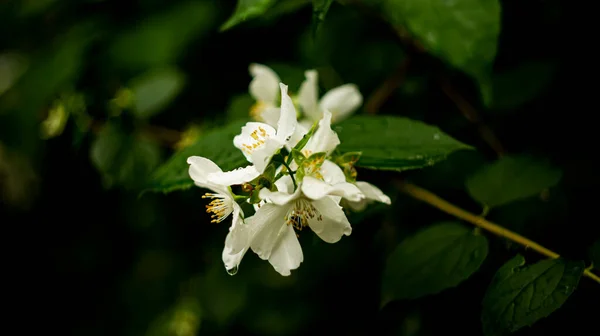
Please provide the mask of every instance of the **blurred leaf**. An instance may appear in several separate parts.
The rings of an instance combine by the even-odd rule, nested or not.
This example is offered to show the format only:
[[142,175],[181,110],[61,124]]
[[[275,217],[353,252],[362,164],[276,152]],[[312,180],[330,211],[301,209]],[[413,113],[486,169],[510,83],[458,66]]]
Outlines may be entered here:
[[464,71],[479,82],[485,102],[491,101],[490,82],[489,84],[492,67],[497,51],[497,41],[500,33],[501,13],[501,7],[498,0],[464,0],[442,1],[402,0],[385,0],[385,13],[390,19],[393,24],[405,26],[431,53],[445,60],[453,66]]
[[180,4],[166,12],[156,15],[136,24],[126,31],[119,33],[109,48],[109,53],[117,66],[132,69],[141,69],[170,64],[177,60],[181,53],[189,42],[208,32],[214,22],[215,12],[214,3],[206,1],[189,1]]
[[44,107],[52,101],[57,93],[66,87],[77,78],[87,48],[92,40],[98,36],[94,31],[98,28],[92,21],[87,24],[76,26],[65,34],[56,38],[57,45],[41,51],[32,58],[27,70],[13,86],[0,97],[0,139],[8,145],[16,147],[27,152],[31,152],[36,148],[39,131],[39,114]]
[[552,62],[530,62],[521,65],[515,69],[502,73],[494,75],[492,79],[493,95],[493,99],[488,106],[494,109],[509,109],[517,107],[535,98],[547,88],[550,84],[556,69],[556,63]]
[[591,258],[595,269],[600,270],[600,240],[598,240],[592,245],[591,250]]
[[483,205],[491,208],[505,204],[540,193],[543,189],[552,187],[558,183],[562,176],[562,171],[545,163],[526,156],[506,156],[487,166],[477,172],[466,181],[466,186],[471,196]]
[[20,0],[20,9],[18,15],[25,17],[40,14],[41,12],[46,11],[53,5],[58,1],[56,0]]
[[196,280],[198,294],[205,312],[205,317],[215,321],[221,325],[225,324],[233,319],[233,317],[243,309],[246,303],[248,292],[248,286],[246,282],[237,277],[229,275],[222,264],[217,260],[208,270],[206,274]]
[[341,152],[362,152],[362,156],[355,166],[373,169],[392,170],[398,171],[421,168],[432,165],[444,159],[452,152],[462,149],[470,149],[473,148],[456,140],[445,134],[436,127],[414,120],[406,118],[386,116],[355,116],[334,127],[340,137],[341,143],[337,150]]
[[313,5],[313,9],[312,26],[313,34],[315,37],[320,26],[324,21],[327,13],[330,7],[334,0],[312,0]]
[[513,332],[525,326],[529,326],[548,315],[560,307],[567,299],[577,286],[584,269],[584,262],[575,262],[559,259],[545,260],[529,266],[523,267],[525,260],[521,255],[517,255],[499,269],[487,291],[483,300],[482,322],[485,336],[502,335],[506,333]]
[[163,110],[179,93],[184,85],[184,75],[177,68],[160,68],[149,71],[131,81],[130,88],[133,93],[133,111],[138,118],[147,118],[152,116]]
[[11,52],[8,52],[0,54],[0,96],[5,92],[12,87],[12,86],[27,69],[28,65],[26,59],[23,55],[17,53]]
[[233,14],[220,28],[221,32],[227,30],[247,20],[255,18],[263,14],[272,6],[273,6],[276,0],[238,0],[236,8]]
[[243,94],[237,95],[232,98],[227,109],[227,116],[228,120],[236,120],[245,119],[250,120],[249,113],[251,108],[255,103],[254,99],[248,92]]
[[283,15],[295,12],[301,8],[310,4],[311,4],[312,0],[279,0],[276,4],[269,9],[262,17],[267,24],[269,20],[273,20]]
[[57,101],[52,107],[49,111],[46,119],[42,122],[41,127],[41,137],[44,139],[48,139],[60,135],[63,131],[69,117],[69,114],[64,104],[60,101]]
[[186,159],[191,156],[202,156],[212,160],[224,171],[240,167],[248,162],[247,161],[240,150],[234,147],[233,142],[233,137],[238,134],[245,122],[237,121],[220,128],[216,128],[201,137],[196,143],[177,152],[153,173],[149,183],[146,188],[146,191],[150,191],[167,193],[176,190],[191,188],[194,184],[188,173],[189,166]]
[[196,336],[200,326],[202,315],[201,305],[197,299],[190,297],[184,297],[177,302],[173,307],[169,309],[150,325],[145,336]]
[[157,145],[142,138],[137,138],[133,135],[125,133],[118,124],[108,123],[100,132],[92,144],[90,150],[90,157],[93,163],[102,175],[106,187],[112,187],[116,184],[129,188],[136,188],[146,182],[147,178],[152,171],[160,163],[160,150]]
[[398,299],[411,299],[437,293],[445,289],[456,286],[474,273],[482,264],[488,253],[488,242],[485,236],[476,234],[473,230],[455,222],[442,222],[427,228],[401,242],[387,259],[383,277],[382,290],[382,296],[383,304]]

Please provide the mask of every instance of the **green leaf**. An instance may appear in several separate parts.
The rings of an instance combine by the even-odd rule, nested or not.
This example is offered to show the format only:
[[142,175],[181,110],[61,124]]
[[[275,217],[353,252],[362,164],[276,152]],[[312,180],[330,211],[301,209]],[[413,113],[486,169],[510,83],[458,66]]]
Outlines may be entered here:
[[161,157],[160,148],[154,143],[124,132],[118,124],[108,123],[100,132],[92,144],[90,150],[90,157],[92,162],[102,175],[104,184],[108,188],[119,185],[129,189],[137,188],[145,183],[147,178],[154,168],[159,164]]
[[313,13],[312,22],[313,36],[315,36],[320,26],[324,21],[327,13],[330,7],[334,0],[312,0],[313,6]]
[[184,83],[184,75],[178,70],[174,68],[158,68],[147,72],[133,80],[129,87],[133,93],[133,111],[138,118],[147,118],[152,116],[164,109],[179,93],[183,87]]
[[471,149],[473,148],[456,140],[445,134],[436,127],[412,119],[388,116],[356,116],[342,122],[334,127],[339,136],[341,143],[337,150],[341,152],[363,152],[356,166],[365,168],[400,171],[420,168],[433,165],[438,162],[445,159],[450,153],[462,149]]
[[245,122],[237,121],[229,124],[223,127],[216,128],[206,134],[202,135],[196,143],[177,152],[154,172],[145,191],[163,192],[166,193],[177,190],[191,188],[194,184],[188,173],[189,166],[186,159],[191,156],[203,156],[213,161],[224,171],[234,169],[248,164],[245,158],[240,150],[234,147],[233,142],[234,136],[238,134]]
[[503,110],[515,108],[535,98],[543,92],[550,84],[555,73],[557,64],[554,62],[531,62],[522,64],[514,69],[506,72],[494,75],[492,79],[493,98],[488,106],[494,109]]
[[238,0],[237,5],[235,11],[231,17],[221,26],[220,30],[223,31],[227,30],[239,24],[244,21],[255,18],[265,13],[276,1],[274,0]]
[[420,41],[429,52],[445,60],[453,66],[466,72],[479,82],[486,101],[490,101],[489,83],[492,67],[497,51],[497,41],[500,33],[501,15],[501,7],[498,0],[465,0],[443,1],[405,0],[385,0],[385,12],[393,24],[404,26]]
[[390,301],[400,299],[411,299],[437,293],[448,288],[455,287],[474,273],[482,264],[488,253],[488,242],[485,236],[476,234],[475,231],[455,222],[442,222],[423,230],[401,242],[389,256],[385,267],[382,286],[382,298],[384,304]]
[[187,1],[176,6],[164,12],[135,23],[129,30],[119,33],[107,50],[117,66],[132,69],[142,69],[170,64],[176,61],[188,43],[209,31],[216,17],[215,10],[215,5],[211,2]]
[[562,176],[562,171],[545,163],[526,156],[506,156],[489,165],[486,166],[467,179],[466,186],[471,196],[483,205],[490,207],[495,207],[535,195],[544,189],[549,188],[557,184],[560,180]]
[[553,312],[562,305],[576,288],[584,270],[584,263],[569,261],[562,259],[545,260],[529,266],[523,267],[525,260],[521,255],[518,255],[499,269],[485,295],[483,301],[482,322],[485,335],[489,336],[502,335],[506,333],[513,332],[525,326],[529,326]]

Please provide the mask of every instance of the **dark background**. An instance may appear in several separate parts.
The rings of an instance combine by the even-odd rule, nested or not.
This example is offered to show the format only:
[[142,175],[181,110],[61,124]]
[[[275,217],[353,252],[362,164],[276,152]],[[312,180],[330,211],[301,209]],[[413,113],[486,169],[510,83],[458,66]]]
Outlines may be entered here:
[[[325,244],[308,231],[300,235],[306,260],[290,277],[282,277],[252,253],[247,254],[236,276],[227,275],[220,259],[228,222],[210,225],[199,188],[165,194],[138,194],[142,182],[106,185],[103,172],[90,159],[90,149],[98,132],[97,127],[81,132],[72,117],[61,134],[48,140],[39,140],[39,123],[45,118],[52,101],[65,92],[79,92],[85,97],[87,115],[100,125],[108,121],[120,124],[127,134],[152,125],[183,132],[193,121],[203,130],[245,114],[247,110],[229,106],[234,96],[246,94],[250,77],[247,69],[251,61],[272,65],[292,91],[303,78],[303,69],[318,68],[322,92],[344,83],[357,83],[366,100],[409,57],[405,78],[378,113],[401,115],[435,124],[454,137],[477,148],[478,152],[457,152],[441,164],[419,171],[403,173],[404,177],[477,214],[480,210],[463,188],[464,177],[497,156],[439,85],[438,77],[449,78],[453,88],[471,102],[510,153],[527,153],[546,158],[564,171],[562,182],[543,197],[534,197],[492,210],[488,217],[570,258],[589,261],[589,247],[600,236],[595,212],[599,179],[592,161],[598,147],[593,86],[580,79],[593,68],[585,46],[571,47],[564,43],[579,28],[570,13],[576,5],[550,1],[503,1],[503,25],[495,68],[499,104],[485,109],[473,81],[435,58],[419,53],[396,37],[395,31],[375,14],[359,6],[334,3],[315,43],[311,38],[311,7],[305,4],[289,14],[272,10],[265,19],[250,21],[221,34],[217,29],[234,11],[235,1],[197,1],[199,17],[182,16],[171,24],[186,26],[186,20],[199,20],[188,42],[168,60],[151,60],[169,45],[157,33],[149,43],[131,44],[124,57],[115,57],[111,49],[118,37],[138,29],[149,18],[186,5],[186,1],[49,1],[7,1],[0,3],[0,54],[13,50],[29,57],[29,67],[16,87],[0,97],[0,141],[4,154],[0,161],[13,168],[0,171],[0,186],[3,190],[0,219],[3,229],[7,308],[14,317],[7,323],[28,333],[33,329],[77,335],[297,335],[315,333],[406,335],[481,334],[481,299],[496,269],[519,251],[531,262],[540,257],[499,238],[491,238],[490,254],[481,269],[458,287],[419,300],[394,302],[379,311],[381,273],[386,256],[403,237],[433,222],[451,218],[395,191],[389,182],[396,174],[359,171],[359,178],[380,186],[394,201],[391,207],[373,207],[366,215],[352,215],[353,234],[334,245]],[[159,114],[141,123],[126,112],[110,118],[107,105],[118,89],[146,70],[164,64],[176,65],[188,77],[183,91]],[[516,334],[543,335],[553,332],[578,334],[596,325],[600,288],[584,277],[578,289],[559,311]],[[45,67],[56,55],[87,38],[93,39],[75,59]],[[174,149],[155,138],[159,160],[165,160]],[[141,167],[149,174],[158,162]],[[75,67],[69,76],[63,74],[69,66]]]

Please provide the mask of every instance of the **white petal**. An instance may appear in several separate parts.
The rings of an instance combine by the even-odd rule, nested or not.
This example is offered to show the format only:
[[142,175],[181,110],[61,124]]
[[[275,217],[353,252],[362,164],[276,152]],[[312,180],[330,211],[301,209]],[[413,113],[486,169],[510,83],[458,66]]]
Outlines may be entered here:
[[278,191],[283,192],[290,194],[294,193],[293,187],[293,183],[291,178],[290,175],[285,175],[281,177],[275,182]]
[[225,267],[228,271],[238,268],[246,252],[248,251],[249,247],[244,248],[240,252],[236,253],[232,253],[226,246],[223,250],[222,255],[222,259],[224,263]]
[[277,205],[283,205],[287,204],[296,199],[300,197],[301,193],[300,187],[293,193],[288,193],[287,190],[283,191],[278,191],[274,192],[264,188],[260,190],[259,197]]
[[367,199],[365,199],[355,202],[351,202],[346,200],[343,204],[345,205],[343,206],[349,208],[353,211],[356,212],[360,212],[366,209],[367,206],[369,202]]
[[189,170],[189,175],[195,182],[206,185],[208,182],[208,175],[212,173],[221,172],[223,171],[212,161],[206,158],[198,156],[192,156],[187,158],[187,163],[190,165]]
[[288,226],[285,221],[285,217],[291,207],[290,205],[280,206],[268,203],[260,207],[260,209],[252,216],[246,219],[246,225],[250,226],[252,239],[250,244],[252,249],[261,259],[266,260],[271,256],[272,251],[278,240]]
[[[226,238],[225,245],[232,253],[236,254],[245,248],[249,247],[250,243],[251,233],[250,229],[247,223],[244,223],[242,219],[238,217],[238,221],[233,221],[228,234]],[[234,213],[234,220],[236,219]]]
[[301,85],[298,94],[298,102],[302,109],[302,111],[305,116],[313,121],[317,121],[321,118],[322,114],[319,108],[318,103],[318,75],[317,71],[313,70],[305,71],[305,76],[306,78]]
[[308,220],[308,224],[313,231],[324,241],[330,243],[334,243],[340,240],[343,235],[350,235],[352,231],[351,226],[342,209],[334,200],[328,197],[323,198],[323,199],[312,201],[312,204],[317,210],[320,215]]
[[346,84],[328,91],[321,99],[319,105],[322,110],[328,110],[332,112],[333,116],[333,122],[338,122],[346,118],[350,115],[362,104],[363,98],[357,86],[353,84]]
[[280,108],[273,106],[269,106],[271,107],[266,107],[261,111],[260,116],[264,122],[273,127],[277,127],[277,124],[280,117]]
[[279,149],[283,147],[282,143],[275,139],[267,139],[264,145],[256,150],[252,153],[252,161],[256,169],[262,174],[267,166],[270,162],[273,156]]
[[303,138],[310,128],[311,127],[307,128],[302,123],[298,123],[292,136],[289,141],[286,145],[286,147],[289,151],[297,145],[299,141]]
[[[222,258],[225,265],[226,269],[230,270],[239,266],[239,264],[244,255],[249,248],[250,244],[250,230],[248,226],[242,223],[241,218],[238,217],[238,221],[233,222],[232,226],[225,240],[225,246],[222,254]],[[234,220],[235,220],[235,213],[234,215]]]
[[274,247],[268,260],[277,272],[284,276],[288,276],[292,273],[290,271],[298,268],[303,260],[303,255],[301,247],[294,230],[292,226],[286,225],[279,238],[276,245]]
[[368,200],[373,200],[387,204],[391,204],[391,201],[389,197],[383,193],[380,189],[373,185],[367,182],[359,181],[354,184],[358,187]]
[[331,185],[310,176],[305,176],[301,186],[302,191],[306,197],[315,200],[323,198],[330,195],[335,196],[339,196],[352,201],[358,201],[364,198],[364,196],[360,190],[354,185],[350,183],[344,182],[333,185]]
[[297,120],[296,111],[293,103],[291,99],[288,94],[288,86],[280,82],[281,100],[281,104],[280,115],[277,126],[277,136],[279,140],[282,144],[288,142],[293,134],[295,130],[297,124]]
[[253,122],[249,122],[244,126],[243,126],[240,134],[234,137],[234,145],[242,151],[248,161],[254,164],[259,173],[262,173],[270,161],[274,153],[284,145],[278,141],[273,127],[263,123]]
[[346,177],[342,169],[336,164],[329,160],[325,160],[321,167],[319,171],[323,178],[324,182],[329,183],[327,184],[333,185],[339,183],[346,182]]
[[280,80],[277,74],[271,69],[265,65],[253,63],[249,67],[249,71],[253,78],[249,86],[249,92],[256,100],[274,104],[276,102],[279,92],[279,84]]
[[253,180],[259,176],[260,174],[254,166],[250,165],[243,168],[239,168],[231,171],[225,172],[220,172],[212,173],[208,175],[208,180],[213,183],[227,186],[234,185],[242,184]]
[[304,148],[306,150],[310,153],[324,152],[330,154],[340,143],[339,137],[331,128],[331,119],[332,115],[329,111],[325,110],[323,117],[319,122],[318,128],[313,135],[309,140]]

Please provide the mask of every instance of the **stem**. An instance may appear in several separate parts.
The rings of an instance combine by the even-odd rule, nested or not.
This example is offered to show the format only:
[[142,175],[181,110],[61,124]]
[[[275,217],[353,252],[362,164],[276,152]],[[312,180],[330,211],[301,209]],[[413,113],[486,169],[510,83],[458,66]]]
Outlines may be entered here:
[[496,153],[501,158],[505,153],[505,149],[495,134],[489,126],[483,122],[476,109],[461,95],[453,88],[447,79],[443,78],[440,81],[440,85],[443,91],[453,102],[466,119],[476,126],[481,137]]
[[282,163],[284,166],[288,171],[293,183],[294,188],[294,192],[297,188],[297,185],[294,177],[294,173],[290,168],[289,166],[282,157]]
[[407,56],[400,64],[394,73],[382,83],[370,97],[365,105],[365,109],[368,114],[376,114],[379,110],[399,86],[401,85],[405,78],[408,67],[411,59]]
[[[452,204],[427,190],[412,184],[400,181],[397,181],[396,185],[399,190],[414,198],[427,203],[445,212],[499,236],[506,238],[533,250],[547,257],[554,259],[559,258],[560,255],[529,239],[489,221],[482,217],[471,213]],[[589,270],[585,270],[583,275],[590,278],[600,284],[600,278]]]

